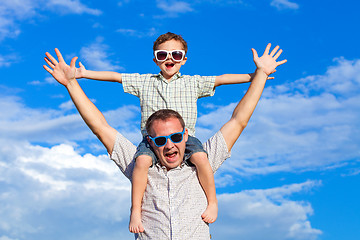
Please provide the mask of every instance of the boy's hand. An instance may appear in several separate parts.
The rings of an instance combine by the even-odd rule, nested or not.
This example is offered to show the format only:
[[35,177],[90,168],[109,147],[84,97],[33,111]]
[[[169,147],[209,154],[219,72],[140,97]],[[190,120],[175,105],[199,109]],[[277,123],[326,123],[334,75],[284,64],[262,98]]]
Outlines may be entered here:
[[43,66],[58,82],[65,86],[67,86],[71,81],[75,79],[75,74],[76,70],[75,65],[77,58],[78,57],[74,57],[71,61],[70,66],[66,64],[60,52],[56,47],[55,51],[59,61],[59,63],[50,53],[46,52],[46,57],[44,58],[47,63],[50,67],[50,69],[48,66],[44,65]]
[[80,61],[79,64],[79,68],[76,68],[75,78],[83,78],[85,75],[86,70],[84,66]]
[[275,72],[276,71],[276,67],[283,64],[287,62],[287,60],[284,60],[277,62],[276,61],[281,54],[282,52],[281,48],[279,51],[279,46],[277,46],[269,53],[271,46],[270,42],[266,48],[263,55],[259,58],[257,53],[255,49],[252,48],[253,56],[254,63],[255,63],[257,68],[261,70],[266,74],[269,75]]

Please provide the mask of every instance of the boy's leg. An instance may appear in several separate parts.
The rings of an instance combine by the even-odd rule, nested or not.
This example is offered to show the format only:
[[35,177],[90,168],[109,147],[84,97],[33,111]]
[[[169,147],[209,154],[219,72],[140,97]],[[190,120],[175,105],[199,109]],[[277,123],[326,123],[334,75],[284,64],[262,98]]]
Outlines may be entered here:
[[130,220],[129,225],[129,231],[133,233],[138,233],[144,231],[141,220],[141,205],[143,196],[146,188],[147,182],[148,170],[150,166],[151,168],[152,162],[152,157],[145,155],[139,155],[136,159],[132,177],[132,191],[131,196],[132,198],[131,203],[132,203]]
[[214,179],[213,171],[208,160],[207,154],[204,152],[196,152],[191,155],[190,160],[196,167],[197,172],[200,183],[206,195],[208,203],[207,209],[205,211],[202,215],[203,220],[208,223],[213,223],[217,219],[218,209],[216,194]]

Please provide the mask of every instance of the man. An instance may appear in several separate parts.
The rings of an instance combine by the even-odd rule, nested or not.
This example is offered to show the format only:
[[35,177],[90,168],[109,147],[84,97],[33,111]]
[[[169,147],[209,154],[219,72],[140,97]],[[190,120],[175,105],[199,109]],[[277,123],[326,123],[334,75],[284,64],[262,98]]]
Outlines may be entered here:
[[[148,118],[147,130],[150,135],[148,141],[159,160],[148,172],[148,181],[142,203],[142,220],[145,231],[136,235],[136,239],[209,239],[210,237],[208,225],[200,218],[207,205],[206,198],[197,177],[195,167],[188,165],[184,160],[185,145],[188,135],[183,123],[182,118],[172,111],[167,113],[163,111]],[[84,121],[104,145],[112,158],[127,178],[131,179],[134,164],[133,156],[137,148],[107,123],[103,115],[87,97],[75,79],[75,64],[77,57],[71,60],[70,66],[66,64],[59,50],[55,49],[59,62],[47,52],[45,60],[49,66],[43,66],[58,82],[65,86]],[[256,71],[248,90],[236,107],[230,120],[211,138],[203,145],[208,154],[209,161],[214,172],[218,169],[225,159],[229,157],[231,149],[247,124],[259,100],[265,85],[267,77],[274,72],[276,67],[286,62],[286,60],[275,62],[282,52],[277,45],[270,53],[271,44],[268,44],[263,55],[259,58],[256,51],[252,48],[254,61],[257,67]]]

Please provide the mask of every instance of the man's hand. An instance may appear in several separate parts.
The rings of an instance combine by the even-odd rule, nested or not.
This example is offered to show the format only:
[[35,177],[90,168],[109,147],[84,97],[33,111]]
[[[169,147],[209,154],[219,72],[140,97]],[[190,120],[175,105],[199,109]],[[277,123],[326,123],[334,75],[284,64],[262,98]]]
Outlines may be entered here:
[[67,86],[71,81],[75,79],[75,74],[76,70],[75,65],[77,58],[78,57],[74,57],[71,61],[70,66],[66,64],[60,52],[56,47],[55,51],[59,61],[56,60],[50,53],[46,52],[46,57],[44,58],[46,62],[49,66],[43,65],[46,71],[47,71],[60,83],[65,86]]
[[279,46],[277,46],[269,53],[271,46],[270,42],[266,48],[262,56],[259,58],[257,53],[255,49],[251,49],[253,53],[253,59],[255,64],[258,69],[262,70],[265,74],[269,75],[275,72],[276,71],[276,67],[283,64],[287,62],[287,60],[284,60],[277,62],[276,61],[281,54],[282,52],[281,48],[279,51]]

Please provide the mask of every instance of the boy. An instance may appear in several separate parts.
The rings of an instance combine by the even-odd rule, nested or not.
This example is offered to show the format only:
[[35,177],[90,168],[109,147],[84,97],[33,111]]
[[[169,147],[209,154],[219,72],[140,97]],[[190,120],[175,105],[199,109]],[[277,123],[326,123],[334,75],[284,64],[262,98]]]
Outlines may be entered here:
[[[156,75],[152,74],[122,74],[114,72],[102,71],[89,71],[80,63],[80,68],[76,69],[76,78],[85,78],[106,81],[110,81],[122,83],[125,92],[132,94],[140,98],[141,110],[141,131],[144,137],[143,141],[139,145],[135,156],[136,162],[132,177],[132,203],[129,227],[130,232],[137,233],[144,231],[141,221],[141,204],[147,181],[147,177],[148,169],[156,162],[156,158],[149,145],[151,140],[158,147],[167,147],[169,141],[176,143],[181,141],[184,132],[188,132],[189,136],[186,146],[187,159],[195,165],[200,183],[203,188],[208,201],[208,205],[202,216],[203,220],[208,223],[212,223],[216,220],[218,211],[214,179],[212,171],[205,152],[200,141],[194,137],[197,114],[197,109],[196,102],[198,98],[214,95],[215,87],[225,84],[245,83],[251,80],[251,74],[227,74],[219,76],[209,76],[205,77],[195,76],[181,76],[179,71],[182,65],[186,64],[187,42],[179,35],[169,32],[158,37],[153,46],[154,54],[153,60],[160,69],[160,73]],[[172,135],[169,140],[167,138],[156,138],[160,136],[149,136],[145,129],[145,123],[149,116],[156,111],[163,108],[167,108],[175,110],[181,114],[185,120],[186,126],[183,131]],[[172,157],[171,153],[175,154],[177,150],[174,148],[172,152],[166,156],[170,162]]]

